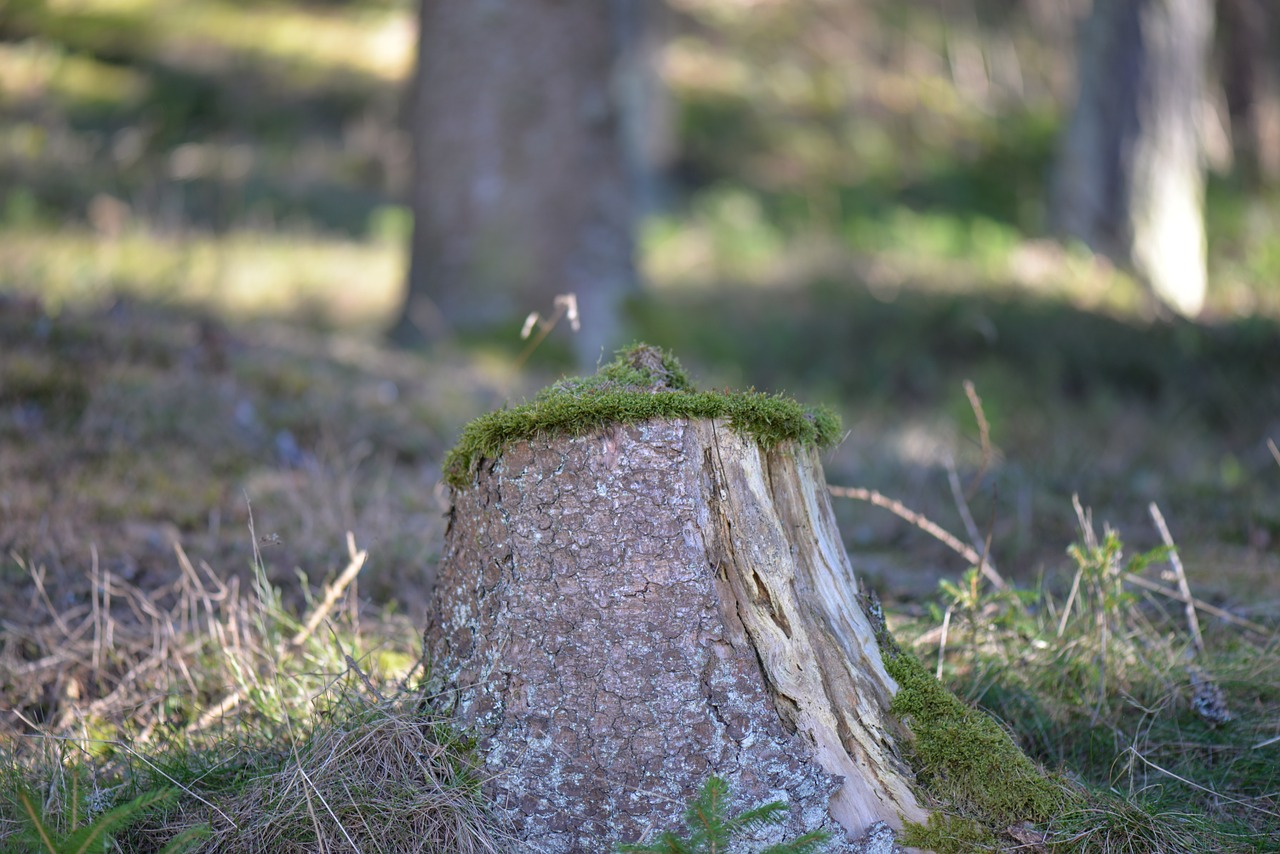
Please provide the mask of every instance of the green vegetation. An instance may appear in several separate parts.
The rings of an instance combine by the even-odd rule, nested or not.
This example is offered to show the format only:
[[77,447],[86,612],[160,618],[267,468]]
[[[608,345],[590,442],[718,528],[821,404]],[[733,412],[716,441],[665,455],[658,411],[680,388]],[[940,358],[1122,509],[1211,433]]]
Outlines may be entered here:
[[[135,676],[98,704],[97,715],[114,722],[109,726],[83,714],[66,737],[13,740],[0,749],[0,780],[7,795],[0,803],[0,849],[27,842],[50,854],[106,850],[104,844],[132,852],[325,850],[346,846],[362,850],[494,852],[504,838],[500,824],[486,812],[471,743],[450,727],[411,680],[420,662],[412,653],[417,627],[401,625],[408,635],[366,637],[350,604],[340,603],[368,557],[352,548],[347,569],[314,596],[304,577],[299,580],[309,608],[296,618],[269,582],[265,565],[257,562],[252,596],[194,569],[179,549],[184,579],[177,601],[112,580],[117,595],[145,604],[150,624],[132,627],[104,614],[116,639],[81,649],[73,638],[50,657],[94,650],[103,658],[142,658],[131,670]],[[137,650],[135,642],[165,636],[185,638],[181,646]],[[113,808],[120,792],[140,789],[143,793]],[[32,780],[49,794],[39,801],[32,794]]]
[[[690,833],[682,838],[671,832],[663,832],[655,842],[646,844],[621,844],[615,850],[629,854],[715,854],[728,851],[735,835],[781,822],[787,813],[786,802],[776,801],[745,810],[735,815],[728,815],[729,790],[726,781],[713,775],[704,784],[685,812],[685,821]],[[774,844],[759,850],[758,854],[809,854],[820,850],[830,835],[822,831],[810,831],[791,841]]]
[[[1248,636],[1262,627],[1219,628],[1191,663],[1195,645],[1190,630],[1180,630],[1182,603],[1141,599],[1131,578],[1171,556],[1165,547],[1124,559],[1122,542],[1112,530],[1099,539],[1081,511],[1082,540],[1068,549],[1076,569],[1065,589],[983,592],[975,570],[966,585],[946,584],[950,634],[931,633],[944,677],[939,684],[914,656],[887,642],[886,665],[903,688],[892,704],[915,734],[914,761],[925,787],[941,808],[926,825],[909,828],[905,842],[939,851],[1001,850],[1034,822],[1036,841],[1062,852],[1271,850],[1280,822],[1273,795],[1280,769],[1254,752],[1269,739],[1277,710],[1274,698],[1264,700],[1280,671],[1274,659],[1249,662],[1249,681],[1241,681],[1242,655],[1256,656],[1263,648]],[[1040,772],[1033,761],[1070,772],[1074,782]],[[970,703],[992,712],[1009,727],[1008,732]],[[1240,717],[1236,711],[1250,707],[1269,711]]]
[[543,391],[530,403],[489,413],[468,424],[443,464],[449,484],[464,487],[482,458],[496,459],[510,443],[543,435],[581,435],[614,423],[628,424],[656,418],[728,419],[731,428],[754,437],[764,448],[772,447],[786,440],[828,446],[840,438],[839,418],[824,408],[807,408],[784,396],[751,392],[737,393],[697,392],[675,357],[644,344],[620,351],[615,360],[601,368],[594,377],[563,380]]
[[[115,832],[142,818],[144,814],[173,799],[175,792],[172,788],[158,789],[140,794],[131,800],[103,812],[87,824],[79,827],[78,775],[73,774],[71,784],[73,791],[68,819],[70,829],[65,833],[59,833],[51,824],[31,792],[23,787],[15,793],[28,826],[25,833],[19,833],[14,842],[30,846],[30,850],[39,851],[43,854],[84,854],[107,850],[112,845]],[[161,850],[160,854],[180,854],[208,835],[210,829],[205,825],[193,827],[173,837]]]
[[926,849],[947,850],[938,844],[943,835],[952,835],[964,827],[961,837],[972,837],[976,825],[1002,829],[1022,822],[1043,823],[1063,812],[1069,801],[1062,784],[1051,780],[1025,756],[995,720],[961,701],[931,675],[912,654],[902,651],[885,656],[886,669],[900,685],[890,710],[907,724],[914,737],[912,748],[918,781],[938,800],[961,813],[962,818],[938,813],[927,829],[913,826],[903,839],[906,844]]

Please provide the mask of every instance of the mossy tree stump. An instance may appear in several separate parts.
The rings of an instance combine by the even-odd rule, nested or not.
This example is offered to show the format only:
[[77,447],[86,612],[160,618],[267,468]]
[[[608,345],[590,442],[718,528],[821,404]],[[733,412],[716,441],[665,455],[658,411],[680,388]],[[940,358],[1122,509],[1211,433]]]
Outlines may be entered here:
[[875,823],[926,819],[898,747],[908,735],[887,711],[897,686],[885,670],[871,624],[858,605],[856,583],[834,521],[816,448],[839,430],[829,415],[805,411],[792,401],[760,395],[709,395],[691,391],[677,365],[658,351],[641,346],[589,379],[557,386],[529,406],[497,413],[472,425],[449,465],[454,501],[425,644],[460,723],[476,734],[490,773],[486,791],[534,851],[605,851],[616,841],[637,841],[679,826],[686,805],[711,773],[722,776],[743,807],[780,799],[790,804],[787,823],[760,837],[771,842],[822,827],[853,843]]

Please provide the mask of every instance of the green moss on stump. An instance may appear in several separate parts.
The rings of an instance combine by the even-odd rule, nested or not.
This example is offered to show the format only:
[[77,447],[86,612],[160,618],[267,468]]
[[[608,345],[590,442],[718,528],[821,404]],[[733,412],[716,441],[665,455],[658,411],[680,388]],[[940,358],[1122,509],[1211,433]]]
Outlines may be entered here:
[[946,688],[912,655],[880,640],[886,669],[899,685],[890,710],[906,724],[914,736],[911,748],[917,777],[929,795],[941,802],[942,809],[932,815],[927,825],[908,823],[901,840],[902,844],[948,854],[992,847],[999,832],[1024,822],[1043,823],[1074,806],[1077,798],[1065,784],[1047,775],[1018,748],[1008,733],[990,716],[967,705]]
[[486,414],[466,425],[457,445],[447,455],[444,466],[446,482],[459,489],[468,483],[481,459],[498,457],[511,443],[540,436],[583,435],[613,424],[629,424],[657,418],[681,419],[726,418],[734,430],[753,436],[762,447],[771,448],[786,441],[827,446],[837,441],[841,431],[838,417],[825,408],[808,408],[788,397],[754,392],[705,392],[696,390],[678,361],[667,352],[642,343],[618,352],[615,360],[600,368],[594,376],[565,379],[540,392],[531,403]]

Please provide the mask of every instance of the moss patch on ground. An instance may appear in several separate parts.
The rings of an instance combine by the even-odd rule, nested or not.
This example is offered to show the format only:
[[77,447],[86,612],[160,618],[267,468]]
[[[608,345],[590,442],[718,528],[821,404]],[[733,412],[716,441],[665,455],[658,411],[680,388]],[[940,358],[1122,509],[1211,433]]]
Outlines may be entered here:
[[762,447],[770,448],[787,441],[826,446],[836,442],[840,434],[840,418],[825,408],[807,407],[786,396],[755,392],[706,392],[696,390],[674,356],[650,345],[638,344],[618,352],[616,358],[593,375],[563,380],[540,392],[531,403],[488,413],[466,425],[458,442],[445,459],[444,471],[447,482],[458,489],[466,485],[482,459],[495,459],[513,442],[541,436],[585,434],[614,423],[630,424],[657,418],[726,418],[733,429],[754,437]]
[[1000,835],[1009,828],[1028,822],[1042,824],[1076,806],[1078,798],[1067,785],[1047,775],[1023,753],[994,718],[967,705],[933,677],[915,656],[882,642],[886,670],[900,684],[890,709],[913,733],[912,758],[917,777],[927,793],[941,805],[926,824],[907,824],[902,840],[904,845],[942,852],[959,852],[998,847]]

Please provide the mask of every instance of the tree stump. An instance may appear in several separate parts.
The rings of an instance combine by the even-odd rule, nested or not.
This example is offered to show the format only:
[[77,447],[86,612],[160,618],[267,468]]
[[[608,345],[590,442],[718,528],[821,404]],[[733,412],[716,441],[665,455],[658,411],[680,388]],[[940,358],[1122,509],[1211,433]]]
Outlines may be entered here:
[[[465,484],[456,489],[425,647],[461,725],[476,735],[490,774],[485,790],[533,851],[606,851],[617,841],[640,841],[679,827],[685,806],[710,774],[727,779],[734,802],[744,807],[781,799],[789,804],[788,820],[758,837],[771,843],[817,828],[831,829],[849,852],[874,823],[926,819],[897,746],[908,735],[887,711],[897,686],[885,671],[871,624],[858,605],[856,582],[837,529],[817,451],[811,444],[787,439],[768,447],[729,417],[658,416],[630,423],[608,423],[574,436],[547,430],[507,444],[493,456],[467,461]],[[688,392],[659,381],[646,388],[659,412]],[[637,383],[611,389],[585,391],[589,403],[615,392],[636,400]]]

